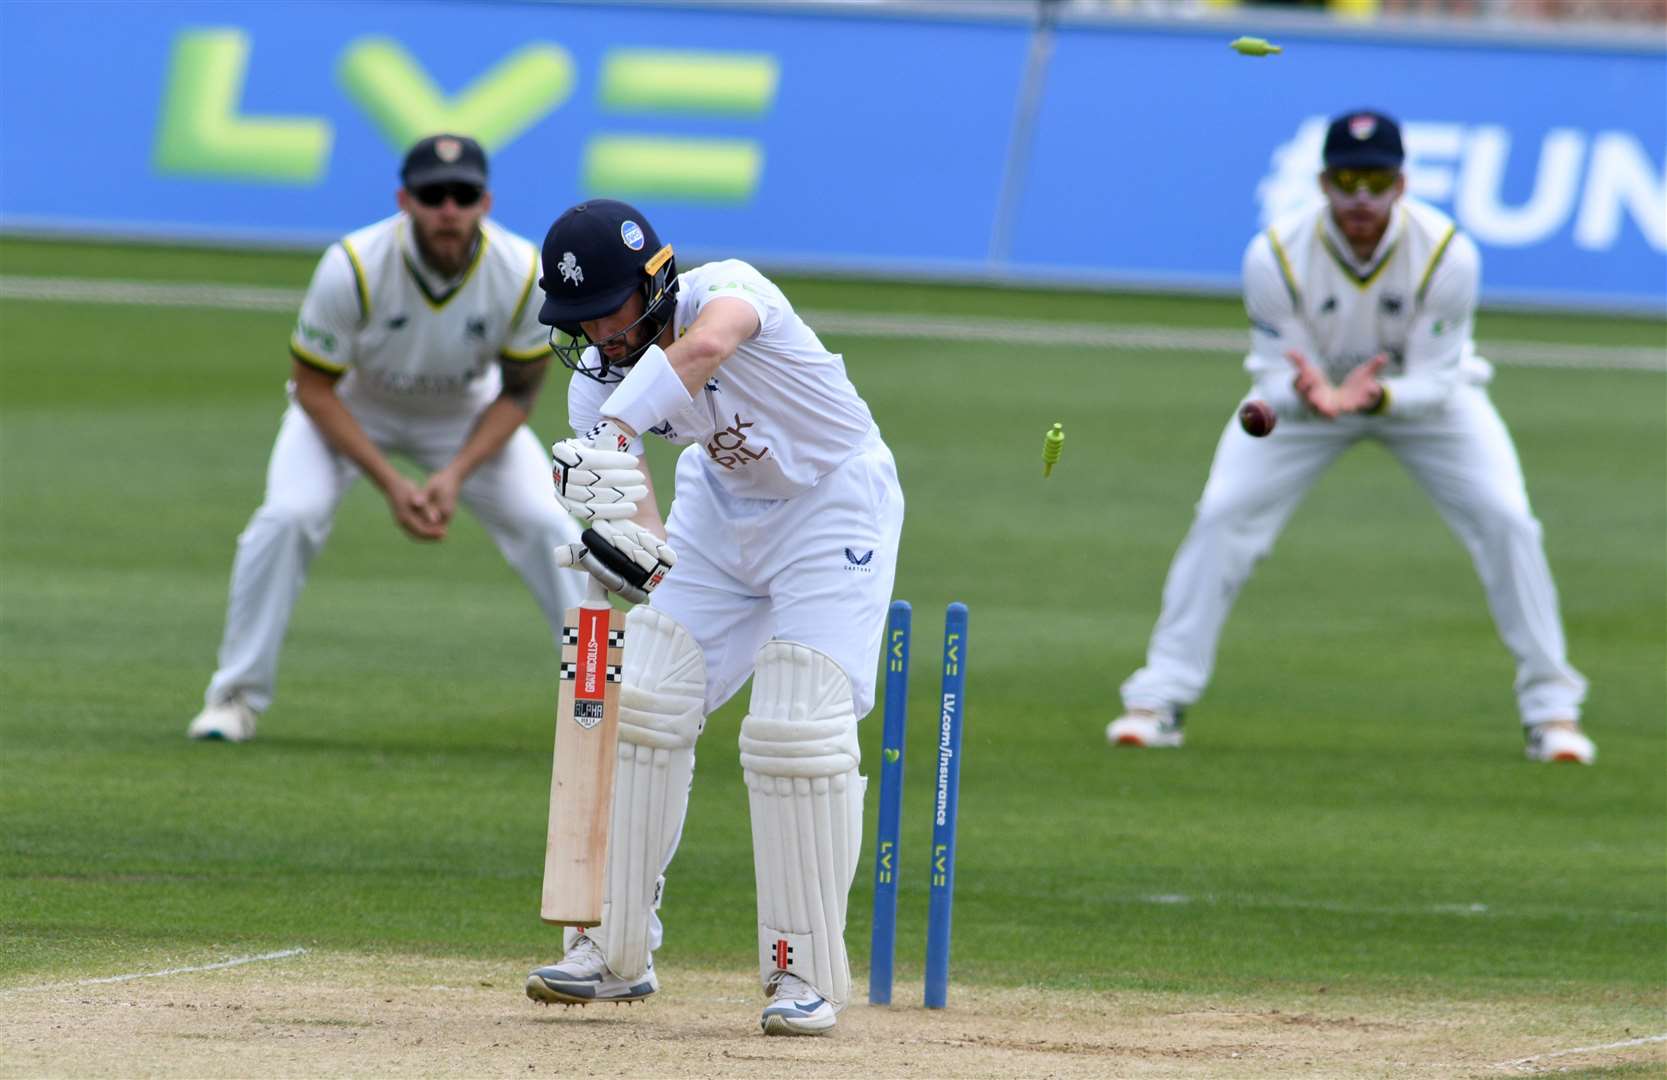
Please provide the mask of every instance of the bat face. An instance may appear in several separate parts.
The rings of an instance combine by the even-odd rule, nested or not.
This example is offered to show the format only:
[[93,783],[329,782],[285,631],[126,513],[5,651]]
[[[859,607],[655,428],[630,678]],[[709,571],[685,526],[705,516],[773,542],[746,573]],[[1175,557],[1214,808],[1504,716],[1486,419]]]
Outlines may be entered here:
[[563,633],[550,806],[541,908],[542,921],[558,925],[593,926],[600,923],[617,746],[617,718],[625,616],[593,596],[585,605],[567,611]]

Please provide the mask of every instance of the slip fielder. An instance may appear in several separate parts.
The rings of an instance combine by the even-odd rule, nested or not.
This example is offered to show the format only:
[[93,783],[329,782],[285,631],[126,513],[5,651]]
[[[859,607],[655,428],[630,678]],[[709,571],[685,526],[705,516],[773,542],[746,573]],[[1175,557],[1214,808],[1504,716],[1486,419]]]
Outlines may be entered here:
[[[187,728],[191,738],[242,742],[254,738],[257,719],[273,700],[280,648],[309,566],[328,538],[339,501],[360,474],[378,486],[398,527],[414,541],[443,541],[458,502],[469,506],[534,596],[558,642],[566,609],[580,599],[582,577],[559,566],[553,549],[578,538],[573,521],[548,499],[548,468],[541,445],[526,425],[552,353],[537,317],[538,251],[531,243],[491,222],[486,156],[474,139],[439,134],[419,141],[403,159],[397,214],[349,234],[326,250],[307,290],[290,344],[289,403],[268,462],[265,498],[238,539],[224,633],[203,709]],[[405,456],[428,474],[415,484],[392,466],[393,455]]]
[[1362,111],[1336,117],[1327,131],[1320,184],[1325,202],[1276,222],[1252,241],[1244,258],[1244,291],[1253,342],[1245,364],[1255,383],[1247,398],[1272,404],[1280,423],[1264,438],[1252,438],[1231,418],[1221,436],[1195,519],[1170,568],[1145,664],[1121,685],[1125,713],[1107,727],[1113,745],[1180,747],[1182,712],[1202,695],[1212,671],[1219,636],[1237,593],[1313,483],[1345,451],[1361,440],[1378,440],[1414,476],[1473,558],[1501,638],[1517,662],[1515,690],[1530,760],[1592,763],[1596,748],[1578,725],[1587,682],[1567,661],[1558,599],[1513,442],[1485,389],[1493,368],[1474,352],[1472,329],[1481,262],[1475,245],[1441,211],[1404,195],[1403,150],[1397,122],[1379,112]]

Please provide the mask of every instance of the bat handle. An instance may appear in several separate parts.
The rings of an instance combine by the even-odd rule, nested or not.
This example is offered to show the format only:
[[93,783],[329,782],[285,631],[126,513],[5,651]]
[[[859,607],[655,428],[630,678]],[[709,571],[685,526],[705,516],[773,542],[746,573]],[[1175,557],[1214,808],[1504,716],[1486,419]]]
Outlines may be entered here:
[[612,608],[608,592],[601,582],[593,576],[587,575],[587,589],[586,596],[581,606],[592,608]]

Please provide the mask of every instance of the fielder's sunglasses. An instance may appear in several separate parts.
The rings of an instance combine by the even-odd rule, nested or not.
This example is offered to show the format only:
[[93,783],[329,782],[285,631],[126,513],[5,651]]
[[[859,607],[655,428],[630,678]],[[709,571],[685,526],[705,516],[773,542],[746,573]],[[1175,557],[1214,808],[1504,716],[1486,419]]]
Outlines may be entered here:
[[448,195],[458,207],[465,208],[475,205],[480,199],[483,193],[483,188],[467,183],[455,182],[424,185],[413,190],[413,195],[422,206],[433,208],[441,206]]
[[1328,181],[1337,189],[1348,194],[1355,194],[1363,187],[1373,195],[1382,195],[1391,189],[1400,175],[1399,171],[1394,169],[1357,169],[1344,168],[1328,170],[1326,174]]

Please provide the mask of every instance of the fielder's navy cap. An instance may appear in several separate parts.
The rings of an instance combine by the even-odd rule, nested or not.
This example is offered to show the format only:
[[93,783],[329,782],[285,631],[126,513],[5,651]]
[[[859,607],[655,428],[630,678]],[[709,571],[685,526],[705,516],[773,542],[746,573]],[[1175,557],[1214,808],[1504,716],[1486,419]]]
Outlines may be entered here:
[[1340,115],[1331,122],[1324,141],[1323,158],[1326,169],[1353,168],[1400,168],[1405,158],[1400,128],[1394,119],[1380,112],[1369,110],[1359,110]]
[[627,203],[606,199],[594,199],[567,209],[549,228],[542,247],[543,276],[539,283],[547,296],[539,314],[540,323],[565,329],[586,321],[600,319],[619,309],[633,292],[643,288],[646,281],[644,267],[661,249],[661,242],[645,216]]
[[436,134],[420,140],[408,151],[401,168],[401,181],[408,190],[432,184],[457,182],[471,184],[484,188],[487,184],[488,171],[486,155],[478,142],[466,136],[453,134]]

